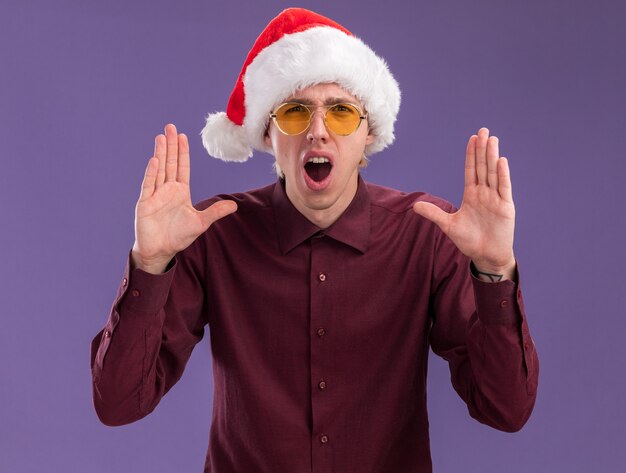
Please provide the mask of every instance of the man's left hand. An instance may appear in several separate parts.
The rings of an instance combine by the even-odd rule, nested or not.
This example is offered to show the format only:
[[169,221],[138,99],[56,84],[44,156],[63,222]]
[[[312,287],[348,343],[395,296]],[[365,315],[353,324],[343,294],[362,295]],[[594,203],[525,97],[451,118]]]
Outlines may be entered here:
[[449,214],[433,204],[425,202],[416,202],[413,207],[416,213],[434,222],[452,241],[461,251],[473,261],[481,279],[488,281],[496,281],[513,278],[516,264],[513,252],[515,214],[509,168],[507,159],[499,156],[498,137],[490,136],[488,128],[481,128],[476,135],[471,136],[467,144],[465,171],[465,185],[462,203],[457,212]]

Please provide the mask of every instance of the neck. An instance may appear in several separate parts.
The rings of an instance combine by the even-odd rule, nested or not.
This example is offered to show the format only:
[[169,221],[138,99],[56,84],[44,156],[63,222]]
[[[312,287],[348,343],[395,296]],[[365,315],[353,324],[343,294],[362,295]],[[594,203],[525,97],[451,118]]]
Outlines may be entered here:
[[300,213],[306,217],[309,221],[321,229],[325,229],[329,227],[336,222],[343,213],[347,207],[347,205],[342,208],[336,208],[320,210],[304,209],[303,210],[299,209]]

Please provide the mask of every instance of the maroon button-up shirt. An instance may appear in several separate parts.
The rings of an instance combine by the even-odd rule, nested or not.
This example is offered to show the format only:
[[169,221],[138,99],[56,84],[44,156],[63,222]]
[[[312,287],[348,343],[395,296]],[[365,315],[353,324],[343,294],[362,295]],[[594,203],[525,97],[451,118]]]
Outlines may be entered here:
[[[486,283],[471,277],[469,262],[436,226],[410,209],[417,199],[429,200],[450,211],[451,205],[423,193],[407,194],[360,181],[357,195],[342,216],[329,228],[321,231],[291,205],[280,182],[248,193],[221,197],[237,200],[238,212],[219,221],[172,261],[165,275],[153,275],[127,267],[107,324],[91,343],[95,409],[103,422],[112,425],[129,423],[149,414],[182,374],[194,345],[202,339],[204,326],[209,323],[213,359],[215,398],[205,472],[222,473],[394,473],[431,471],[426,400],[426,372],[429,347],[449,362],[453,385],[476,419],[499,429],[513,431],[525,424],[534,404],[539,366],[524,314],[521,293],[516,282]],[[198,204],[205,209],[214,199]]]

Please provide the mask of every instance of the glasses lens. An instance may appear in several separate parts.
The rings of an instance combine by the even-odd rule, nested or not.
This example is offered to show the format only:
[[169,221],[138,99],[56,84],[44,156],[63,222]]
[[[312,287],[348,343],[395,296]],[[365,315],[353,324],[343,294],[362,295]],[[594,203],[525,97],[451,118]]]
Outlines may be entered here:
[[291,135],[296,135],[301,133],[308,128],[310,120],[310,111],[303,105],[296,103],[285,103],[275,111],[275,118],[277,126],[285,133]]
[[328,127],[335,133],[339,135],[348,135],[354,132],[358,128],[361,118],[360,119],[361,114],[353,105],[341,103],[343,104],[337,104],[329,109],[326,115],[326,122]]

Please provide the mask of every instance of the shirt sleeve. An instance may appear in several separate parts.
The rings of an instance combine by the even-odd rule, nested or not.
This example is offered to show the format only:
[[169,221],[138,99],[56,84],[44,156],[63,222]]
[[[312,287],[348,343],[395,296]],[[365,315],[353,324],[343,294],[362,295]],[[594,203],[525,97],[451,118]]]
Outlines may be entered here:
[[481,422],[503,431],[513,432],[522,428],[531,414],[535,402],[538,379],[538,358],[529,330],[517,270],[515,279],[492,283],[482,281],[471,275],[469,260],[461,254],[447,237],[443,237],[439,247],[436,267],[433,272],[434,290],[432,309],[433,324],[431,329],[430,340],[434,352],[449,362],[453,387],[468,406],[470,415]]
[[121,283],[105,326],[94,338],[91,345],[91,360],[94,406],[101,421],[107,425],[123,425],[137,420],[149,414],[173,385],[180,379],[193,348],[203,337],[206,320],[204,307],[205,301],[200,261],[197,245],[193,245],[172,260],[164,274],[154,275],[138,269],[131,269],[129,256]]

